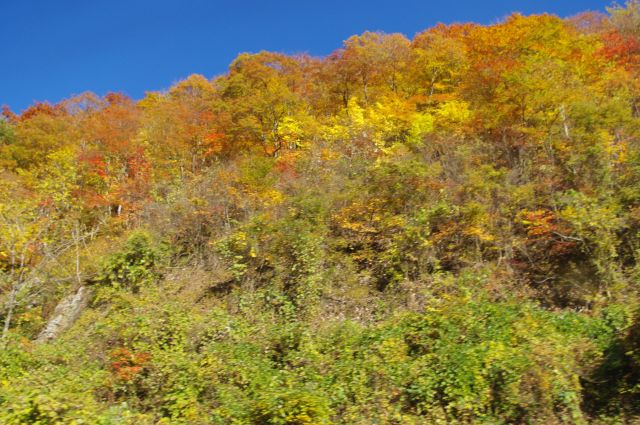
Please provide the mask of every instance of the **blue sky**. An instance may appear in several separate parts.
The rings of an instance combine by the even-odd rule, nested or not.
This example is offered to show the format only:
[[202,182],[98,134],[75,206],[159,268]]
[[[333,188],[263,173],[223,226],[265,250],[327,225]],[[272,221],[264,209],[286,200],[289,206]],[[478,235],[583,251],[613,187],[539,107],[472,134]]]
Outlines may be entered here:
[[270,50],[288,53],[306,52],[313,55],[324,55],[339,47],[344,39],[367,30],[404,33],[408,37],[439,22],[449,23],[472,21],[490,25],[516,10],[526,14],[548,12],[567,17],[586,10],[603,10],[612,2],[593,0],[527,0],[523,1],[489,0],[249,0],[55,0],[0,0],[0,104],[6,104],[18,112],[36,100],[57,101],[88,90],[102,95],[110,91],[121,91],[135,98],[141,98],[145,91],[160,90],[193,73],[200,73],[208,77],[223,73],[238,52]]

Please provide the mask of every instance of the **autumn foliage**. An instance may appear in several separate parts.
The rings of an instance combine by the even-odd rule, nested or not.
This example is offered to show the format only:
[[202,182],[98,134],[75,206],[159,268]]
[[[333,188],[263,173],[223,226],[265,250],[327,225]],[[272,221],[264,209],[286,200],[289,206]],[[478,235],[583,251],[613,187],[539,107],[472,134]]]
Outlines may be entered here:
[[[226,73],[211,79],[195,74],[167,89],[134,100],[122,93],[82,94],[55,104],[39,101],[19,114],[3,107],[0,125],[0,318],[4,327],[0,350],[0,423],[312,424],[533,423],[632,423],[639,418],[640,131],[640,3],[632,0],[603,14],[587,13],[566,19],[551,15],[512,15],[495,24],[440,24],[409,39],[403,35],[368,32],[351,37],[325,58],[264,52],[239,54]],[[76,323],[57,340],[46,344],[31,343],[55,312],[57,301],[81,287],[91,288],[92,298]]]

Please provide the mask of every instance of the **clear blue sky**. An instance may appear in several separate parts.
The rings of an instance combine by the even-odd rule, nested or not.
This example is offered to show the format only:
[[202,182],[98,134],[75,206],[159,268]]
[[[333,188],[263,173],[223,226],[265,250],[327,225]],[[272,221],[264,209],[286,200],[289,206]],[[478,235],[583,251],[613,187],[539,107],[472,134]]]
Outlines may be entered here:
[[472,21],[487,24],[496,22],[515,10],[526,14],[548,12],[567,17],[584,10],[603,10],[612,2],[600,0],[383,0],[46,0],[0,0],[0,102],[19,112],[35,100],[58,101],[88,89],[102,95],[110,91],[121,91],[135,98],[141,98],[145,91],[163,89],[194,72],[210,77],[225,72],[228,65],[239,52],[269,50],[291,53],[305,52],[318,56],[326,54],[341,46],[342,41],[352,35],[368,30],[405,33],[408,37],[439,22],[447,23]]

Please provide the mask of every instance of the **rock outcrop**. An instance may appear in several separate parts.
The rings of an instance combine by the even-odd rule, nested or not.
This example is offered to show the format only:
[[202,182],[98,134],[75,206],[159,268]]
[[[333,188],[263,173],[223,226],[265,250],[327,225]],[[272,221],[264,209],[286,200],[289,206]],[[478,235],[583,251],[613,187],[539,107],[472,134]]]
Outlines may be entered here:
[[46,342],[56,339],[60,334],[71,326],[77,319],[89,303],[91,290],[85,286],[81,286],[76,292],[69,295],[64,298],[58,303],[52,316],[45,327],[35,341],[39,343]]

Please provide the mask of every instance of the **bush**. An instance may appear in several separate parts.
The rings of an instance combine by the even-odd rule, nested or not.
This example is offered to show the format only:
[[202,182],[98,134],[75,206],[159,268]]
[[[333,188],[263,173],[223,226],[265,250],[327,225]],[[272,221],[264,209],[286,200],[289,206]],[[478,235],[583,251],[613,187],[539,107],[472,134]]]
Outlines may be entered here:
[[136,292],[140,291],[140,287],[150,284],[158,280],[161,276],[159,266],[163,258],[163,250],[155,244],[150,233],[141,230],[137,230],[131,234],[120,251],[113,254],[106,260],[96,281],[100,284],[126,289]]

